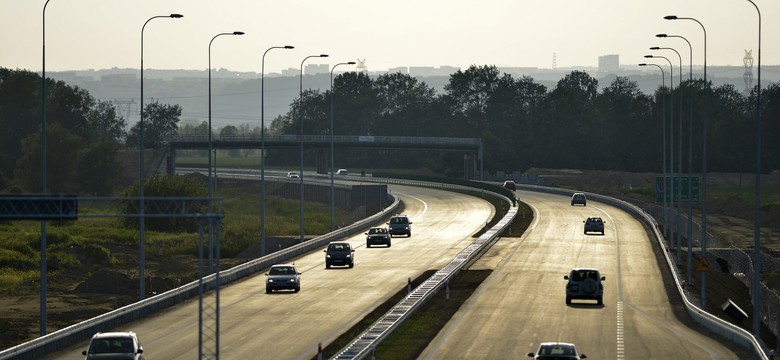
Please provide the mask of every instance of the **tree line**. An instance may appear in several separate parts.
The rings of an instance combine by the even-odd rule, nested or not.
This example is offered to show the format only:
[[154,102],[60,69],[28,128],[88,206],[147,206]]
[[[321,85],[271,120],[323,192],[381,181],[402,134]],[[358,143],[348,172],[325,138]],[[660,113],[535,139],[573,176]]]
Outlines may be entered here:
[[[305,134],[329,134],[332,110],[335,135],[408,136],[482,138],[484,149],[484,169],[489,172],[523,170],[535,167],[660,172],[663,164],[664,122],[667,135],[667,149],[683,135],[683,152],[687,158],[689,121],[693,121],[693,172],[701,171],[704,115],[707,119],[708,172],[755,172],[755,133],[757,87],[746,95],[728,84],[716,87],[699,79],[687,80],[672,89],[660,86],[653,94],[642,93],[636,83],[620,76],[602,88],[596,79],[582,71],[572,71],[550,89],[525,76],[516,79],[492,66],[473,66],[453,74],[441,93],[408,74],[390,73],[371,78],[364,73],[348,72],[336,76],[331,90],[308,89],[291,103],[288,113],[273,120],[266,134],[299,134],[302,121]],[[121,167],[116,153],[126,149],[138,149],[140,141],[139,123],[130,128],[111,102],[97,100],[85,90],[48,78],[46,82],[47,191],[107,195],[117,190]],[[0,185],[0,192],[38,192],[41,188],[41,76],[28,71],[0,68]],[[462,154],[431,151],[394,150],[348,151],[338,151],[339,164],[372,169],[422,168],[452,176],[463,176]],[[760,106],[762,126],[762,173],[780,169],[780,142],[780,83],[772,83],[762,89]],[[208,134],[208,124],[178,126],[182,107],[154,101],[144,106],[145,127],[144,148],[161,147],[164,137],[178,133]],[[298,153],[269,150],[268,164],[298,164]],[[219,134],[257,134],[260,129],[247,125],[219,128]],[[307,162],[314,163],[314,152],[306,152]],[[249,150],[233,152],[233,156],[248,156]],[[679,132],[679,118],[683,118],[683,132]]]

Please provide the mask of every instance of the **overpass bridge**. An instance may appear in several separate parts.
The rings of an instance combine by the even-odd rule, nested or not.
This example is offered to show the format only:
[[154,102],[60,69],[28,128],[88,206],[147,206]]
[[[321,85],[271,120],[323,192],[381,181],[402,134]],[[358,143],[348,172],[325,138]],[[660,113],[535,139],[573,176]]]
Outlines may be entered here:
[[[212,135],[211,145],[212,149],[261,149],[263,145],[267,149],[288,149],[299,148],[302,140],[304,148],[317,150],[317,173],[327,173],[330,166],[330,156],[329,151],[332,141],[334,148],[371,149],[388,149],[439,150],[460,152],[464,154],[464,172],[467,179],[477,179],[477,174],[482,174],[483,147],[481,138],[414,137],[399,136],[317,135],[267,135],[263,140],[257,135]],[[175,173],[175,156],[176,150],[203,150],[209,148],[209,142],[208,135],[177,135],[165,138],[168,148],[165,165],[168,173]],[[479,163],[480,169],[476,171]]]

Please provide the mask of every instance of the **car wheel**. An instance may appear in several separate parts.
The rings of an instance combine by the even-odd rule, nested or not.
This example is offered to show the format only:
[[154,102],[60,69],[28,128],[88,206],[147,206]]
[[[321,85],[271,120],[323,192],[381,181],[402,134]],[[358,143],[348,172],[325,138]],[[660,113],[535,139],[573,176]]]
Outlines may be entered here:
[[407,237],[411,237],[411,232],[408,232],[407,235]]
[[567,305],[571,304],[571,299],[568,295],[566,298],[566,303]]
[[601,231],[601,235],[605,235],[605,232],[603,231]]
[[601,296],[599,296],[597,300],[597,304],[599,305],[603,305],[603,297]]
[[266,287],[266,293],[272,293],[272,289],[268,287]]
[[371,246],[371,244],[367,242],[366,245],[367,248],[370,248]]
[[326,262],[326,269],[330,269],[331,268],[331,264],[328,262]]
[[349,266],[349,268],[353,268],[354,264],[355,263],[350,263]]
[[299,286],[295,288],[294,291],[296,293],[298,293],[300,291],[300,287]]
[[388,241],[387,246],[388,248],[391,247],[391,242]]

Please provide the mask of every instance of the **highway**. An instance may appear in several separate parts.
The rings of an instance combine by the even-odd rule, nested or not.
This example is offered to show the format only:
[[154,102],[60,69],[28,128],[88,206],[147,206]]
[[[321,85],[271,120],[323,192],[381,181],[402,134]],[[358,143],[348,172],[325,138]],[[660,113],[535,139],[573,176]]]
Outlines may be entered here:
[[[587,207],[571,206],[568,198],[556,195],[518,191],[518,198],[532,206],[536,220],[521,238],[502,238],[473,268],[490,268],[495,270],[421,355],[420,359],[520,359],[534,351],[540,342],[555,341],[572,342],[590,359],[736,359],[740,358],[721,344],[722,340],[708,338],[678,322],[674,315],[664,287],[659,266],[647,235],[641,224],[628,214],[611,206],[589,201]],[[565,276],[572,267],[596,267],[604,277],[604,306],[598,306],[595,301],[574,300],[571,306],[565,304]],[[599,216],[606,220],[605,235],[583,234],[583,220],[589,216]]]
[[[400,289],[405,288],[408,278],[414,278],[426,270],[440,268],[472,241],[470,235],[477,231],[491,218],[495,211],[489,203],[475,197],[445,191],[392,185],[392,192],[403,200],[405,207],[404,213],[413,221],[411,238],[397,237],[392,240],[392,247],[365,247],[365,235],[348,238],[355,248],[355,268],[339,268],[325,269],[323,252],[317,251],[293,260],[301,273],[301,289],[299,293],[287,292],[265,293],[265,276],[260,274],[230,285],[221,291],[220,356],[226,359],[308,359],[316,355],[318,343],[327,344],[333,340]],[[198,354],[198,300],[193,299],[161,313],[114,330],[119,331],[133,330],[138,334],[148,359],[195,359]],[[89,346],[86,342],[47,357],[47,359],[84,359],[80,352]]]

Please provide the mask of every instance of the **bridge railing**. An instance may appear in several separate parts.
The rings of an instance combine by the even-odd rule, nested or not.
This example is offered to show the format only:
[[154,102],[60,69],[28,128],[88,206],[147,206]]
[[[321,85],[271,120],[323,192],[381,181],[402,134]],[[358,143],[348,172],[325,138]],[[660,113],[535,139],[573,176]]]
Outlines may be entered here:
[[[479,147],[481,144],[481,138],[460,138],[438,137],[418,137],[396,136],[369,136],[347,135],[334,135],[332,138],[335,143],[372,143],[393,144],[456,145],[474,147]],[[253,134],[245,134],[243,135],[212,135],[212,142],[222,142],[261,141],[261,136]],[[208,135],[176,135],[167,137],[163,140],[169,143],[200,142],[208,142]],[[298,135],[266,135],[263,141],[270,142],[300,142],[302,136]],[[331,141],[331,135],[303,135],[304,143],[310,142],[322,143]]]

